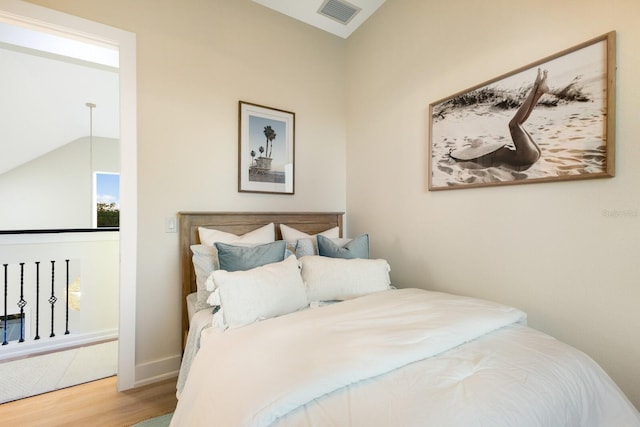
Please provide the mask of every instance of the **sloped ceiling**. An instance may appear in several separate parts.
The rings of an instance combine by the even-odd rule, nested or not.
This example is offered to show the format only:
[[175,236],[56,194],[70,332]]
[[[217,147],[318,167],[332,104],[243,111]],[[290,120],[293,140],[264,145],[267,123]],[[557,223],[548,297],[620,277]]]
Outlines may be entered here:
[[326,0],[252,0],[255,2],[269,8],[338,36],[346,39],[380,7],[386,0],[336,0],[350,6],[361,9],[346,25],[317,12],[324,6]]
[[[0,144],[2,151],[0,158],[0,174],[43,155],[77,139],[91,135],[119,139],[119,89],[118,54],[116,50],[80,43],[67,38],[61,45],[59,37],[4,23],[0,23],[0,112]],[[97,105],[91,113],[87,103]]]

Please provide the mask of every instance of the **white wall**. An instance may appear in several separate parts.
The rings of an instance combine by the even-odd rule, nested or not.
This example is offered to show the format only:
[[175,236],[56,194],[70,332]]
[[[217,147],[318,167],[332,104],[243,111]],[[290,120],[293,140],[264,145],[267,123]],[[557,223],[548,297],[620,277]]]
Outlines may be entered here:
[[[138,261],[136,343],[136,380],[140,384],[165,376],[178,368],[181,352],[178,235],[164,232],[165,219],[183,210],[286,211],[344,211],[346,206],[345,44],[343,40],[272,11],[248,0],[220,0],[208,2],[172,2],[113,0],[31,0],[37,4],[136,33],[137,37],[138,129]],[[295,158],[296,178],[294,196],[237,193],[238,104],[240,100],[296,112]]]
[[[640,356],[640,310],[640,271],[637,260],[640,253],[640,170],[635,165],[640,156],[638,112],[640,108],[640,56],[638,52],[640,4],[635,0],[594,1],[451,1],[389,0],[347,42],[348,115],[347,120],[347,175],[348,225],[352,234],[371,232],[373,255],[389,258],[393,282],[399,286],[412,286],[484,297],[520,307],[528,312],[530,324],[583,350],[598,361],[640,408],[640,373],[636,367]],[[426,190],[429,104],[612,30],[618,34],[616,178],[432,192]],[[617,217],[609,212],[627,212]]]
[[115,139],[94,137],[92,142],[88,136],[69,143],[44,155],[0,175],[0,230],[37,229],[84,228],[93,228],[93,172],[119,172],[119,141]]

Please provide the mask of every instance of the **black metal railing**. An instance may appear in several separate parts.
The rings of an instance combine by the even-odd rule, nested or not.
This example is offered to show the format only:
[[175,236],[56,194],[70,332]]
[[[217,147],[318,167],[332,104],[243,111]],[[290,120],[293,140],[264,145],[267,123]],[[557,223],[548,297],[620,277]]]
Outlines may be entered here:
[[[8,345],[10,341],[14,341],[13,337],[9,337],[9,322],[14,321],[19,324],[19,334],[16,340],[18,344],[25,342],[25,324],[26,320],[25,307],[30,304],[35,304],[35,335],[33,340],[40,340],[41,312],[40,302],[41,298],[41,287],[46,286],[40,282],[40,260],[33,263],[34,271],[26,278],[25,267],[27,263],[23,262],[11,264],[3,263],[3,271],[4,309],[2,317],[2,346]],[[56,294],[64,293],[65,299],[64,310],[65,328],[64,335],[70,334],[69,327],[69,259],[65,259],[66,275],[63,284],[64,288],[60,291],[60,286],[56,280],[56,260],[51,260],[50,294],[47,301],[50,305],[50,338],[56,336],[56,311],[59,298]],[[17,314],[9,312],[9,305],[10,291],[14,294],[19,294],[16,305],[19,310]],[[29,300],[27,295],[33,295],[33,300]],[[13,269],[19,269],[19,271],[9,271]]]

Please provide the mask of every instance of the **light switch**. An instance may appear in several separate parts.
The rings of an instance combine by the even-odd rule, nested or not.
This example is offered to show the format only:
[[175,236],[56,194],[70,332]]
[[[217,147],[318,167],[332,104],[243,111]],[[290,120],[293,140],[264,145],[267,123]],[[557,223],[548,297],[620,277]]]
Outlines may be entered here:
[[176,233],[177,231],[177,221],[176,217],[166,217],[165,220],[165,232],[168,233]]

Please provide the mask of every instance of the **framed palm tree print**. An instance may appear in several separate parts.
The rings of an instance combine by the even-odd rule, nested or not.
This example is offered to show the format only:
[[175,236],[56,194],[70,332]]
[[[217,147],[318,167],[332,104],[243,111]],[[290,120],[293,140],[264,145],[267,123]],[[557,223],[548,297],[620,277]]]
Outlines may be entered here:
[[238,192],[248,192],[286,194],[294,194],[294,173],[295,113],[251,103],[239,101],[239,167]]

